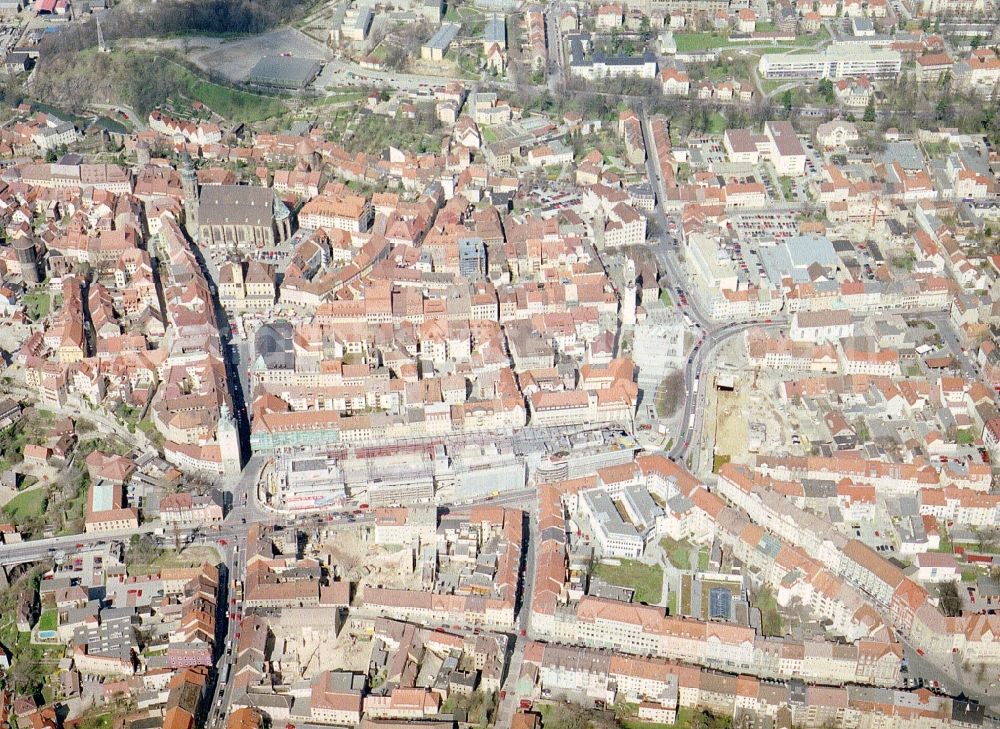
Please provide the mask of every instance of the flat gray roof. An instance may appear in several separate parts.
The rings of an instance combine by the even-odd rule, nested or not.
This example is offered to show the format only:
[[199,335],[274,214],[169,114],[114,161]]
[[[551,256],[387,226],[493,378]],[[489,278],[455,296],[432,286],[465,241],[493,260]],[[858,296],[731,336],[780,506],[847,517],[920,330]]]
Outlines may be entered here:
[[461,26],[458,24],[449,22],[442,24],[432,36],[424,45],[430,49],[445,50],[455,38]]
[[292,88],[303,87],[312,81],[320,70],[321,60],[313,58],[301,58],[289,56],[265,56],[252,68],[247,79],[255,83]]
[[486,23],[483,36],[484,41],[489,42],[506,43],[506,27],[505,18],[502,16],[493,15]]

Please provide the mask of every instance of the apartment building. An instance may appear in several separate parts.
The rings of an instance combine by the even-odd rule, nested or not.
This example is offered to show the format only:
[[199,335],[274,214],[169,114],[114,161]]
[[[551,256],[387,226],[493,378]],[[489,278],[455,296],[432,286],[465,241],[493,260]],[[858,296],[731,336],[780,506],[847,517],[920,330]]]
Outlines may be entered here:
[[896,78],[902,70],[902,57],[898,52],[851,43],[833,43],[821,52],[798,54],[764,54],[758,65],[759,72],[764,79],[829,79],[836,80],[861,76],[876,78]]

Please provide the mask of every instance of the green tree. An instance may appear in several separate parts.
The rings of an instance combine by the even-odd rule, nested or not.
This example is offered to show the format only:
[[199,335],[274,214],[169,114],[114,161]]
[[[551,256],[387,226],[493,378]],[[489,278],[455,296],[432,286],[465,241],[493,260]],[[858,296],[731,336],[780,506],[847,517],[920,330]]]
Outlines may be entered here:
[[793,94],[791,89],[787,89],[789,90],[784,91],[781,97],[781,101],[782,105],[787,113],[791,111],[793,104]]
[[870,123],[875,121],[876,117],[876,111],[874,101],[874,99],[870,99],[863,116],[863,121]]
[[935,116],[937,120],[942,121],[946,120],[951,114],[951,106],[946,96],[942,96],[938,101],[935,107]]
[[832,103],[834,99],[834,88],[832,80],[828,79],[822,79],[818,85],[818,91],[828,103]]

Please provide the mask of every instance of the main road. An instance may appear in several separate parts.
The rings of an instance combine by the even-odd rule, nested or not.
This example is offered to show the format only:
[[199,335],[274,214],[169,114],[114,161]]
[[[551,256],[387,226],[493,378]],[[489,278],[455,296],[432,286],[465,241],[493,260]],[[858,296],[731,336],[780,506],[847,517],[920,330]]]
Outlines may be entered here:
[[685,312],[694,324],[695,345],[685,364],[684,373],[685,394],[680,422],[682,431],[676,434],[667,455],[674,460],[683,460],[698,440],[697,435],[702,432],[705,396],[709,388],[701,383],[709,362],[722,345],[753,327],[777,328],[787,326],[787,315],[778,313],[766,321],[752,320],[721,324],[713,320],[703,308],[703,302],[698,291],[689,287],[689,283],[674,253],[678,243],[669,230],[669,221],[664,209],[665,190],[648,115],[643,107],[641,117],[647,151],[646,164],[647,177],[655,191],[656,199],[653,216],[658,229],[658,239],[650,245],[660,270],[666,278],[671,297],[678,290],[685,292],[688,302]]

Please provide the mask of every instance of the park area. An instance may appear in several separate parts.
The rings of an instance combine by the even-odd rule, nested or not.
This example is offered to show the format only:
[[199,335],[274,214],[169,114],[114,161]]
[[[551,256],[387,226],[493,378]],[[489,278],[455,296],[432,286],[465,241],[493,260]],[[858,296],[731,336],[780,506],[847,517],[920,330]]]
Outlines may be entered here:
[[658,566],[645,564],[634,560],[621,559],[615,561],[619,564],[612,564],[608,562],[600,562],[594,565],[591,576],[597,577],[612,585],[635,589],[634,599],[636,603],[658,604],[662,598],[663,580],[663,570]]

